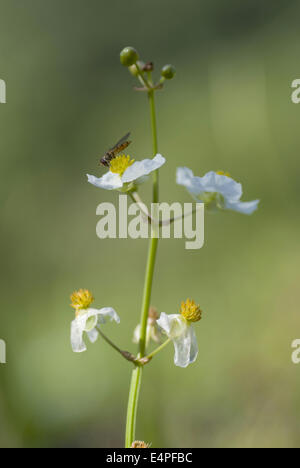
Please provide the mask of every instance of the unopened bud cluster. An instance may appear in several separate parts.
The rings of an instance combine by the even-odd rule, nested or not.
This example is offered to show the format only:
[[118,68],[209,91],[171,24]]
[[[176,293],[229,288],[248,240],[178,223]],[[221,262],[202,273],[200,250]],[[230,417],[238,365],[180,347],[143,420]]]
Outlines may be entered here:
[[146,89],[140,89],[150,91],[154,89],[161,89],[165,80],[170,80],[175,77],[176,71],[175,67],[169,64],[162,67],[160,74],[160,81],[156,84],[152,84],[151,73],[154,69],[154,65],[152,61],[143,62],[139,58],[139,54],[136,49],[130,46],[127,46],[121,51],[120,56],[120,60],[122,65],[128,68],[131,74],[136,77],[144,84]]

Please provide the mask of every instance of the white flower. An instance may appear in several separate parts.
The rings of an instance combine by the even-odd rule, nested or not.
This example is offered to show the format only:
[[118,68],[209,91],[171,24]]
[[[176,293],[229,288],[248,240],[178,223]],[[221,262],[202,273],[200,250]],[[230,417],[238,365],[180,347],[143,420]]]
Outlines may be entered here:
[[245,214],[252,214],[258,207],[259,200],[244,202],[240,201],[243,192],[241,184],[233,180],[230,176],[223,173],[209,172],[202,177],[198,177],[194,176],[193,171],[186,167],[179,167],[177,170],[176,180],[178,185],[183,185],[197,202],[205,203],[208,207],[213,207],[221,209],[236,211]]
[[101,309],[95,309],[91,308],[79,310],[77,314],[75,319],[71,322],[71,343],[73,351],[78,353],[86,351],[86,346],[82,336],[86,333],[90,341],[93,343],[98,339],[99,333],[96,327],[102,324],[106,323],[107,320],[113,321],[120,322],[120,318],[112,307],[106,307]]
[[197,359],[198,351],[198,346],[196,336],[192,324],[201,320],[202,316],[202,311],[199,305],[192,300],[188,299],[186,301],[181,303],[180,314],[174,314],[168,315],[164,313],[161,313],[160,318],[156,321],[159,326],[173,342],[175,350],[174,363],[180,367],[186,367]]
[[175,365],[184,368],[196,360],[198,353],[198,346],[195,332],[191,324],[180,314],[174,314],[168,315],[162,312],[157,322],[160,327],[173,342],[175,350],[174,361]]
[[141,161],[136,161],[130,160],[130,156],[120,155],[113,159],[110,163],[110,170],[100,178],[87,174],[88,182],[97,187],[109,190],[121,189],[126,190],[132,187],[134,182],[137,184],[144,182],[146,176],[147,176],[152,172],[160,168],[166,161],[164,157],[160,154],[158,154],[152,159],[145,159]]

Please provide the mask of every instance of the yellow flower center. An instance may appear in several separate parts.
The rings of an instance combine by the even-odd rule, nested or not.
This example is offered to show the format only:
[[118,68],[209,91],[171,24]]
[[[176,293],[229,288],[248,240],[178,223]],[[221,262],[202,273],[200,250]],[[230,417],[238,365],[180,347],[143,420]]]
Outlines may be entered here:
[[187,299],[186,302],[182,302],[181,304],[180,313],[187,321],[192,322],[196,322],[201,320],[202,316],[202,312],[199,305],[196,304],[193,300]]
[[231,176],[229,172],[221,171],[217,171],[216,174],[221,175],[228,177],[232,178],[231,177]]
[[110,170],[111,172],[116,173],[122,176],[128,167],[129,167],[134,163],[134,159],[131,159],[129,155],[122,154],[113,159],[110,163]]
[[94,300],[94,298],[91,293],[91,292],[86,289],[81,289],[77,291],[76,291],[70,296],[71,300],[71,307],[73,307],[76,311],[76,315],[78,315],[80,310],[89,308],[89,307]]

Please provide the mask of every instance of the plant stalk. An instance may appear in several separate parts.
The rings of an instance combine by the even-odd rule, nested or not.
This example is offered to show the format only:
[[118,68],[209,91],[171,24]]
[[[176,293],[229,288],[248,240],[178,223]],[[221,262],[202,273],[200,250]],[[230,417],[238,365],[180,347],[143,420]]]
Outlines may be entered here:
[[[140,325],[141,333],[139,345],[139,358],[143,358],[145,356],[146,346],[146,337],[148,314],[150,305],[153,279],[158,242],[158,237],[152,236],[150,241],[144,286],[143,299],[141,313]],[[141,383],[143,368],[136,365],[132,373],[127,412],[127,416],[125,440],[125,447],[130,448],[135,438],[135,432],[139,394]],[[155,105],[154,94],[154,90],[148,90],[148,96],[150,108],[150,116],[152,133],[153,147],[153,155],[155,156],[158,151],[157,128]],[[153,195],[152,199],[153,203],[158,203],[159,197],[159,177],[158,170],[153,173]]]

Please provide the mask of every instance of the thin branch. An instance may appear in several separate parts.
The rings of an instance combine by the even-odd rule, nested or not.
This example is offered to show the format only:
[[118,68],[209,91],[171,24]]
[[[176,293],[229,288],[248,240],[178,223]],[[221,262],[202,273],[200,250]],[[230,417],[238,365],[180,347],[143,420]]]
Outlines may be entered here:
[[105,341],[114,349],[120,354],[127,360],[136,364],[136,357],[131,353],[127,351],[122,350],[116,345],[103,333],[99,327],[97,327],[97,330],[98,332]]

